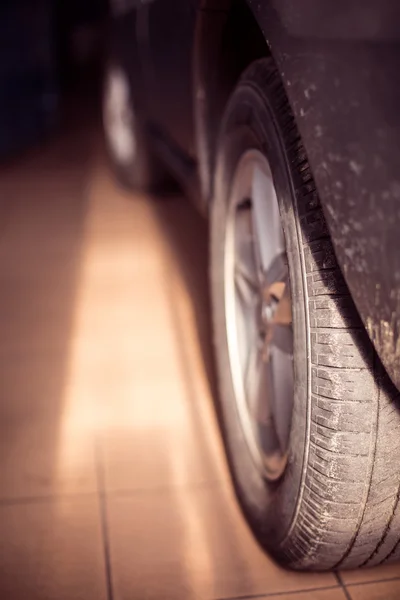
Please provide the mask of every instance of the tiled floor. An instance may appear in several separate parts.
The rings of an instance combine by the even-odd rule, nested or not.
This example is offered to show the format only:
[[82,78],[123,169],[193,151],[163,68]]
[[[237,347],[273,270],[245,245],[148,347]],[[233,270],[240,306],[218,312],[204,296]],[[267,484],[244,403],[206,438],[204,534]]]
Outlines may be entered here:
[[259,597],[300,600],[395,600],[400,598],[400,567],[342,574],[343,586],[333,574],[304,574],[284,572],[258,548],[240,514],[231,489],[212,402],[214,385],[210,344],[206,264],[207,250],[206,223],[180,198],[156,202],[143,197],[132,197],[116,188],[109,174],[96,136],[84,129],[61,136],[56,142],[0,172],[0,393],[0,598],[6,600],[204,600]]

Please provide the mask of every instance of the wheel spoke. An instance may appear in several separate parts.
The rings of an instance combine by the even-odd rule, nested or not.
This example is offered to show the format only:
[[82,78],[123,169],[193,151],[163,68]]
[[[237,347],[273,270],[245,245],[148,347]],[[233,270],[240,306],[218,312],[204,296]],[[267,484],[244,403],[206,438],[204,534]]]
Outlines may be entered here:
[[262,351],[258,347],[254,347],[249,356],[245,377],[245,387],[248,409],[253,421],[253,428],[255,425],[255,431],[264,452],[274,454],[280,447],[280,442],[275,432],[272,407],[274,389],[273,374],[270,362],[263,359]]
[[271,327],[269,343],[269,347],[276,347],[281,351],[291,356],[293,348],[293,336],[292,327],[289,325],[284,325],[276,324]]
[[258,337],[257,314],[259,310],[259,303],[257,294],[250,294],[247,287],[240,287],[241,280],[236,281],[236,332],[238,343],[238,350],[242,371],[243,373],[248,363],[248,358],[252,348],[258,343]]
[[262,358],[262,348],[259,347],[259,344],[253,344],[249,352],[244,377],[244,384],[248,407],[252,416],[258,420],[267,421],[269,416],[268,401],[268,396],[271,389],[268,368]]
[[247,277],[247,274],[238,268],[235,268],[235,287],[241,302],[245,310],[253,309],[256,303],[258,292],[254,287]]
[[277,255],[284,254],[284,242],[277,199],[271,174],[262,169],[255,163],[253,174],[252,183],[252,189],[253,217],[256,242],[257,256],[261,273],[266,273]]
[[277,345],[271,345],[269,360],[271,366],[273,385],[273,392],[271,395],[271,409],[277,435],[283,453],[288,446],[291,421],[290,417],[292,412],[293,404],[293,358],[291,354],[281,350]]
[[288,269],[285,252],[278,252],[273,258],[267,268],[263,273],[263,280],[264,286],[273,284],[275,282],[286,282],[288,278]]
[[235,265],[235,274],[242,278],[254,291],[258,290],[259,284],[257,274],[254,250],[254,238],[251,211],[250,205],[245,204],[238,208],[236,219],[235,246],[235,254],[236,258]]
[[247,356],[252,343],[257,335],[257,317],[260,310],[260,297],[255,265],[253,237],[251,215],[251,211],[249,205],[244,205],[237,211],[236,222],[235,249],[235,270],[234,275],[237,304],[236,309],[236,316],[238,328],[238,332],[239,351],[242,367],[245,365]]
[[277,347],[282,352],[291,355],[293,350],[292,310],[289,283],[280,282],[270,286],[268,293],[278,301],[273,318],[270,324],[268,333],[266,339],[266,343],[271,346]]

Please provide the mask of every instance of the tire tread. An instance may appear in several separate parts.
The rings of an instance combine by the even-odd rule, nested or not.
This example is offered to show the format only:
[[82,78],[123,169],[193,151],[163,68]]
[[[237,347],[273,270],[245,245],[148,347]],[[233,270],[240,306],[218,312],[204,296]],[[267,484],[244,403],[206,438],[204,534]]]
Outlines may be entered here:
[[[398,466],[400,462],[400,416],[393,399],[398,395],[389,382],[382,379],[382,372],[338,265],[306,155],[278,73],[269,60],[269,76],[265,76],[267,60],[263,59],[250,66],[243,80],[257,80],[271,104],[284,138],[285,150],[292,174],[295,178],[296,205],[304,260],[308,311],[310,316],[311,388],[310,440],[308,463],[304,467],[305,484],[301,507],[287,550],[288,563],[297,568],[355,567],[376,564],[400,557],[400,492]],[[391,475],[383,477],[388,468]]]

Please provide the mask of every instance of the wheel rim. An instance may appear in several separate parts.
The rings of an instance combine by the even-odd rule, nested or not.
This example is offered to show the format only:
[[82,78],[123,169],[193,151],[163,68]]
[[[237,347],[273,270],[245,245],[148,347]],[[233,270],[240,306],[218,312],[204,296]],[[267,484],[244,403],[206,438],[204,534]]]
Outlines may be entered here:
[[136,143],[133,132],[134,117],[131,104],[129,82],[125,74],[122,69],[115,67],[111,67],[108,72],[107,77],[104,96],[103,116],[105,131],[111,151],[119,163],[125,164],[129,163],[133,160],[136,150]]
[[235,172],[230,196],[226,231],[224,272],[226,325],[230,365],[236,403],[244,435],[253,458],[267,479],[277,480],[286,468],[293,403],[293,345],[292,316],[288,266],[277,198],[270,167],[265,156],[257,150],[249,150],[242,157]]

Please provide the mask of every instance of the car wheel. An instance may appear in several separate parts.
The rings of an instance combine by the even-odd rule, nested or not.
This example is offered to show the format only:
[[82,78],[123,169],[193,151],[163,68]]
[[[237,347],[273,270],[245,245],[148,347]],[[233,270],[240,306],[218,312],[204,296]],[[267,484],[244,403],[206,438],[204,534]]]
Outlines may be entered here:
[[103,121],[107,151],[112,165],[118,180],[126,187],[135,191],[160,193],[166,189],[169,179],[163,166],[153,151],[141,117],[135,109],[135,101],[132,90],[132,83],[128,72],[116,56],[112,56],[105,68],[102,105]]
[[396,392],[384,374],[351,299],[335,257],[306,156],[278,73],[271,59],[263,59],[251,65],[240,80],[225,110],[219,141],[211,222],[211,265],[214,332],[223,430],[235,488],[245,514],[260,542],[283,564],[296,569],[332,569],[374,565],[400,558],[400,508],[399,504],[400,422]]

